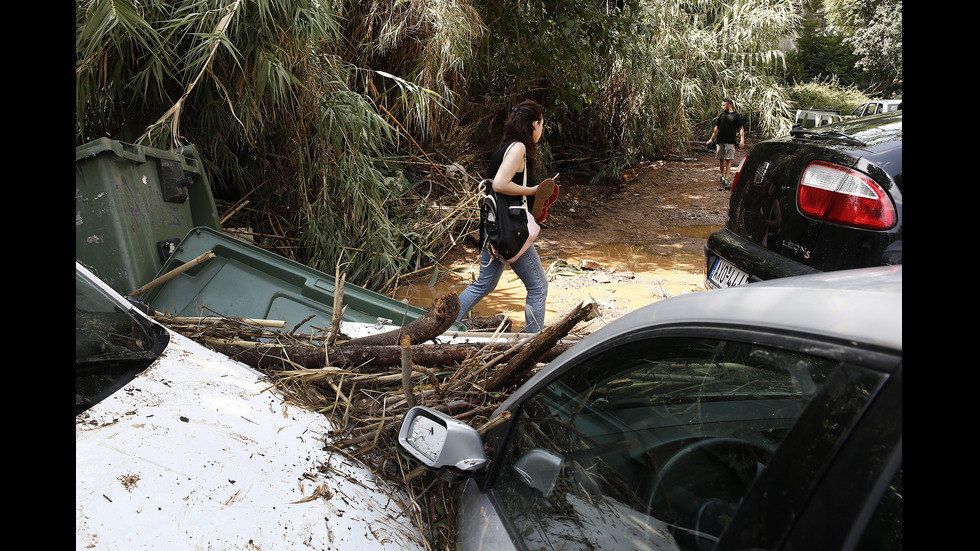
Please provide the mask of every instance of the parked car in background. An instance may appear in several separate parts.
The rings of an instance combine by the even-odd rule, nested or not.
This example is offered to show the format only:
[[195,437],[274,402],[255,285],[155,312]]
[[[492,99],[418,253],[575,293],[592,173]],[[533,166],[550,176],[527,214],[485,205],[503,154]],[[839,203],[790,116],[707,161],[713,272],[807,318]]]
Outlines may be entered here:
[[815,272],[898,264],[902,263],[902,112],[860,118],[814,129],[795,129],[787,136],[758,143],[747,154],[736,171],[725,227],[711,234],[706,243],[706,287],[715,288]]
[[568,550],[901,549],[902,535],[902,272],[901,266],[836,272],[757,283],[729,289],[683,295],[646,306],[593,333],[539,371],[504,402],[490,419],[501,421],[482,438],[475,429],[437,411],[419,406],[409,411],[399,432],[399,446],[426,466],[464,479],[456,527],[459,550],[493,549]]
[[402,515],[401,492],[385,486],[368,468],[323,449],[333,429],[327,417],[286,401],[259,372],[159,325],[76,261],[76,342],[75,549],[276,549],[387,550],[423,551],[418,529]]
[[842,121],[843,120],[838,110],[826,109],[797,109],[793,125],[805,128],[813,128]]
[[860,117],[879,114],[901,110],[902,100],[874,100],[864,103],[857,107],[850,115],[850,117]]

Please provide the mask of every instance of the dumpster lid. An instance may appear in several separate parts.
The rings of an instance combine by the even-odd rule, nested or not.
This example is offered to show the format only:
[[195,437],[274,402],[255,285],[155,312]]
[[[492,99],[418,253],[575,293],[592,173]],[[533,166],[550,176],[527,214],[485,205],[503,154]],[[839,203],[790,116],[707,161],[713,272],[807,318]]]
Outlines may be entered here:
[[[179,274],[142,294],[139,299],[156,310],[178,316],[219,316],[261,319],[283,320],[287,329],[302,333],[313,333],[316,329],[330,327],[337,278],[208,227],[196,227],[188,233],[158,273],[158,278],[211,251],[214,257]],[[344,321],[364,326],[403,326],[424,315],[426,311],[370,290],[345,282],[343,288]],[[465,326],[456,321],[450,330],[465,331]]]

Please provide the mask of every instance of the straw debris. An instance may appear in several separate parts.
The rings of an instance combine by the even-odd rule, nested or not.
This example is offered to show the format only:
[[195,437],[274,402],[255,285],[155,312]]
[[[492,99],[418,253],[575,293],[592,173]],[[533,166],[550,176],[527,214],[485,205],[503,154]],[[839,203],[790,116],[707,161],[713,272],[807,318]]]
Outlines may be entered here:
[[435,341],[454,321],[459,307],[458,297],[451,294],[436,300],[425,316],[398,330],[366,338],[350,339],[327,330],[315,335],[279,332],[285,322],[222,317],[180,318],[157,313],[155,318],[173,330],[268,374],[287,399],[328,416],[336,429],[325,449],[355,458],[386,479],[405,488],[413,504],[407,514],[425,536],[428,548],[448,548],[453,540],[454,499],[449,495],[456,488],[400,453],[396,437],[405,413],[415,404],[443,411],[483,433],[507,417],[490,417],[510,392],[532,375],[543,362],[548,362],[570,346],[564,340],[578,322],[594,314],[597,306],[591,301],[580,304],[563,318],[536,335],[505,334],[487,342],[460,344],[440,344]]

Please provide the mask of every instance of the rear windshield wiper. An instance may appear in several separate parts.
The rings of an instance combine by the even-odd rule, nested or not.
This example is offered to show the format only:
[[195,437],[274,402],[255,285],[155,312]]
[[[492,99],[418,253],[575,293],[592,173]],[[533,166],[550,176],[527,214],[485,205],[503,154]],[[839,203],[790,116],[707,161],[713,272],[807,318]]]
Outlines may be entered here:
[[804,129],[796,125],[789,133],[793,138],[808,141],[833,141],[860,147],[866,147],[867,144],[842,132],[834,130],[832,131],[819,131]]

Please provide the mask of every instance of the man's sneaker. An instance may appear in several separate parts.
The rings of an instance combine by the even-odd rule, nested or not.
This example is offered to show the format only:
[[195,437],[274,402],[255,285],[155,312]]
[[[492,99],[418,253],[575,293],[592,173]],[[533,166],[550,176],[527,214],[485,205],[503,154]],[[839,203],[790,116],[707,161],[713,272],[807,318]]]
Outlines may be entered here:
[[729,180],[723,176],[720,179],[723,189],[727,191],[731,189],[731,184]]

